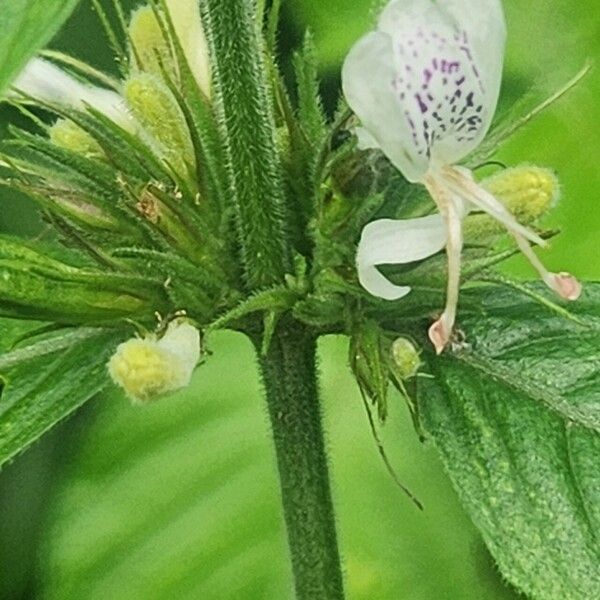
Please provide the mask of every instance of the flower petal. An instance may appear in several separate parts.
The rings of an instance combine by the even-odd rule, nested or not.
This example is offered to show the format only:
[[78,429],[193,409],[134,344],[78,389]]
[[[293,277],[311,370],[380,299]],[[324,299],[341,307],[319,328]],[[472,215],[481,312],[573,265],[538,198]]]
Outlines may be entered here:
[[158,347],[166,351],[179,358],[185,377],[186,382],[181,382],[181,387],[187,385],[200,358],[201,349],[200,344],[200,332],[190,324],[184,321],[173,321],[169,325],[165,334],[157,343]]
[[400,220],[382,219],[368,224],[363,230],[358,249],[356,261],[360,283],[370,294],[389,300],[400,299],[411,291],[409,287],[395,285],[388,280],[377,270],[376,266],[386,264],[404,264],[424,259],[440,251],[446,245],[447,235],[443,219],[440,213],[421,218]]
[[[449,0],[441,4],[430,0],[392,0],[382,12],[377,33],[365,36],[350,52],[343,77],[345,94],[350,105],[393,163],[413,182],[421,180],[428,163],[452,164],[462,159],[479,144],[489,128],[496,107],[500,86],[506,31],[500,0]],[[402,135],[405,143],[399,144],[394,139],[394,133]]]
[[379,150],[380,148],[379,144],[377,141],[366,128],[358,126],[354,128],[353,132],[357,138],[357,146],[359,150]]
[[35,58],[28,63],[13,85],[15,91],[24,93],[35,99],[55,104],[63,105],[82,110],[88,105],[104,114],[121,126],[129,130],[134,129],[134,121],[130,116],[121,97],[115,92],[83,83],[53,64],[43,59]]
[[345,60],[342,71],[342,85],[347,102],[359,118],[363,126],[377,142],[380,148],[398,169],[411,181],[420,181],[427,171],[429,162],[427,157],[419,154],[413,140],[413,133],[393,86],[396,76],[393,53],[392,39],[386,33],[372,32],[363,37],[351,50]]

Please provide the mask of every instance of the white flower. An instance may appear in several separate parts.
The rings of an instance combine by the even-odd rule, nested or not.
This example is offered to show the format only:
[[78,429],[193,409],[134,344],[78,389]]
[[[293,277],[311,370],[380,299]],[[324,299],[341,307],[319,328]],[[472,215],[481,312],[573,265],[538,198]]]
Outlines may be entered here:
[[159,338],[153,334],[143,339],[134,338],[120,344],[108,363],[108,369],[113,381],[121,387],[131,399],[137,402],[146,402],[188,386],[195,368],[200,358],[200,335],[197,329],[185,321],[172,321],[163,336]]
[[441,318],[432,325],[428,334],[438,353],[442,351],[452,335],[459,292],[463,218],[473,206],[490,214],[505,226],[547,285],[565,299],[575,300],[582,288],[571,275],[549,273],[534,253],[529,242],[546,245],[538,235],[521,225],[499,201],[475,182],[470,171],[455,165],[479,145],[489,128],[496,106],[500,88],[506,31],[500,0],[392,0],[380,15],[377,30],[366,35],[352,48],[344,63],[342,78],[344,93],[349,104],[359,118],[366,133],[360,131],[359,140],[362,146],[378,146],[409,181],[425,185],[440,211],[439,221],[430,220],[424,228],[422,219],[397,221],[393,227],[389,220],[376,221],[366,226],[359,246],[357,264],[361,283],[372,294],[388,299],[400,298],[410,290],[392,285],[376,269],[376,265],[406,263],[433,254],[445,244],[448,257],[447,304]]

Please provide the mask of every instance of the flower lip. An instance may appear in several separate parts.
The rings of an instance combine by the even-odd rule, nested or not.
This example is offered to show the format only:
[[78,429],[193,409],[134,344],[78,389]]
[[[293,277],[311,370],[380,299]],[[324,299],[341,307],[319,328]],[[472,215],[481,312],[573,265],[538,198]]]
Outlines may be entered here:
[[356,261],[360,284],[369,292],[378,297],[389,300],[397,300],[410,293],[410,287],[395,285],[380,273],[376,266],[387,264],[405,264],[424,259],[442,250],[446,243],[446,232],[441,215],[436,214],[420,218],[400,220],[382,219],[369,223],[363,230],[359,244]]

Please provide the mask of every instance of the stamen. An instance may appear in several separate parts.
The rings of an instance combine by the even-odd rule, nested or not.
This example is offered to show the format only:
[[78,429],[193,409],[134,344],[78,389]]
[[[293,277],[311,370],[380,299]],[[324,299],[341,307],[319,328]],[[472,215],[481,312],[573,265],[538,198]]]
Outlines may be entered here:
[[514,233],[515,239],[521,251],[540,275],[545,284],[562,298],[571,301],[577,300],[580,296],[582,291],[582,287],[579,281],[569,273],[563,272],[556,274],[548,271],[530,246],[526,239]]
[[460,286],[461,256],[463,244],[462,225],[464,210],[462,199],[449,192],[437,183],[434,178],[426,180],[426,186],[444,218],[446,224],[448,236],[446,248],[448,260],[448,273],[446,306],[442,316],[429,328],[429,337],[438,355],[441,354],[451,339],[456,317]]
[[507,210],[505,206],[486,190],[480,186],[472,179],[470,171],[459,167],[447,167],[443,171],[444,180],[450,189],[456,194],[471,202],[479,208],[489,214],[500,222],[514,235],[518,235],[544,248],[548,243],[532,231],[519,223],[513,215]]

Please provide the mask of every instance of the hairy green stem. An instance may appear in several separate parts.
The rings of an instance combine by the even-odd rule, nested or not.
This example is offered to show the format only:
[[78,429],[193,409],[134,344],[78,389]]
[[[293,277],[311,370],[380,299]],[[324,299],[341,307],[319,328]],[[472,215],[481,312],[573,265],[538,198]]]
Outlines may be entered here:
[[281,159],[278,148],[270,75],[265,62],[265,50],[260,25],[257,21],[254,2],[247,0],[201,0],[203,23],[211,51],[211,62],[214,90],[213,102],[225,151],[228,175],[229,201],[235,209],[239,245],[248,289],[253,290],[281,283],[285,274],[292,272],[292,255],[286,221],[288,217]]
[[282,500],[295,583],[297,600],[340,600],[344,598],[343,585],[337,541],[318,393],[317,374],[315,361],[316,339],[300,325],[287,323],[275,333],[267,354],[260,359],[278,463]]

